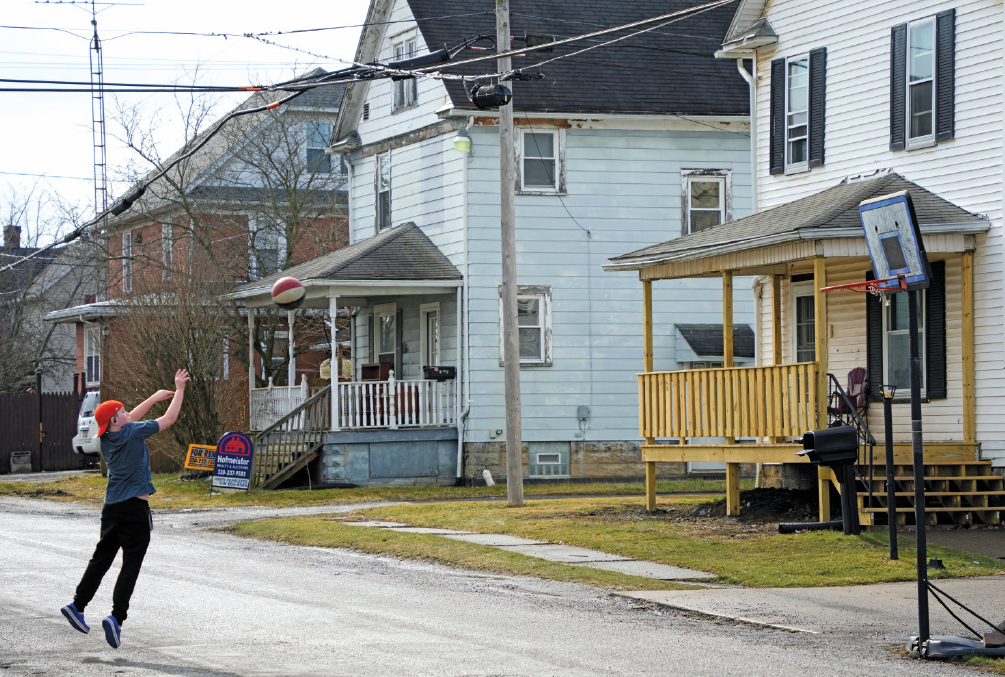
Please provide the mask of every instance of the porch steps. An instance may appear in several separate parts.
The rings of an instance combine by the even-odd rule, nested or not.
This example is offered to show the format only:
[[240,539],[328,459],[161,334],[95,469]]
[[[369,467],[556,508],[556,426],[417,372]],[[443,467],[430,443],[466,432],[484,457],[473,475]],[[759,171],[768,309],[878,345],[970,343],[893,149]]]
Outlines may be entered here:
[[[965,462],[941,462],[925,463],[924,470],[926,523],[930,525],[947,525],[1000,524],[1002,515],[1005,511],[1005,477],[992,474],[990,461],[969,461]],[[886,491],[886,468],[884,464],[873,465],[873,477],[860,480],[857,498],[861,525],[884,525],[888,523],[888,499]],[[913,465],[894,465],[895,499],[897,525],[915,525],[915,511]],[[872,495],[870,499],[867,482],[871,483]]]
[[323,447],[325,430],[330,429],[331,402],[330,397],[331,387],[327,386],[264,430],[254,435],[255,453],[251,482],[253,488],[269,490],[276,488],[316,458]]

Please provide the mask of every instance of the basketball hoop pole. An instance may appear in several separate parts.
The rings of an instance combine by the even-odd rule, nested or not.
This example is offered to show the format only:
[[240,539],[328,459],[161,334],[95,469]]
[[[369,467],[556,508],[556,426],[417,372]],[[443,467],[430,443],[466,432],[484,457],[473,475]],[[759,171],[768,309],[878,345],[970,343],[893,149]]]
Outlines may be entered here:
[[909,317],[911,425],[914,482],[915,486],[915,506],[919,629],[918,647],[922,647],[930,639],[929,620],[927,563],[927,540],[925,528],[925,500],[923,447],[922,443],[921,384],[921,367],[919,353],[919,343],[917,291],[912,289],[908,293]]

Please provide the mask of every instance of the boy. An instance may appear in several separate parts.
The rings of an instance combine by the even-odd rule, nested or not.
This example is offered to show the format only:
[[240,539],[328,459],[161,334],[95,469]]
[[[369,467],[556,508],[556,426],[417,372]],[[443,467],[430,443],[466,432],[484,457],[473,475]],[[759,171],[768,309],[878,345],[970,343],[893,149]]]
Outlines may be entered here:
[[[175,374],[175,391],[160,390],[129,412],[125,411],[123,403],[112,400],[102,402],[95,411],[103,458],[108,468],[108,480],[101,520],[100,540],[78,586],[72,603],[62,607],[61,612],[75,629],[86,634],[90,630],[84,619],[84,608],[91,601],[120,547],[123,553],[121,570],[114,588],[112,614],[101,621],[107,642],[115,649],[121,645],[121,625],[126,619],[129,602],[150,538],[152,518],[148,502],[150,495],[156,491],[151,481],[150,458],[145,439],[169,427],[176,422],[181,408],[186,384],[190,378],[186,370],[182,369]],[[139,422],[153,404],[170,398],[171,402],[165,414],[156,420]]]

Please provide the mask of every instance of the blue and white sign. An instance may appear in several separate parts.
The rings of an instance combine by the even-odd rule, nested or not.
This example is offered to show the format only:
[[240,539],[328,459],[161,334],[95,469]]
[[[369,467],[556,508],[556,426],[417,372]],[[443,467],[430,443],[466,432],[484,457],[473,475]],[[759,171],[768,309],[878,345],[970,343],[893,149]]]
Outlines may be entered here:
[[253,455],[253,443],[249,436],[241,432],[228,432],[221,437],[217,446],[212,486],[217,487],[249,490]]

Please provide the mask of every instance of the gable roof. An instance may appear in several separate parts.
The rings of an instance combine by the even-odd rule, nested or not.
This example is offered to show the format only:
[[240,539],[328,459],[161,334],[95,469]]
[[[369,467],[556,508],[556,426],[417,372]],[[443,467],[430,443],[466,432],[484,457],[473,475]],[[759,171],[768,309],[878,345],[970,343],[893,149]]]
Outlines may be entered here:
[[[675,324],[678,333],[687,343],[696,356],[723,356],[723,324]],[[756,355],[754,351],[755,339],[753,329],[747,324],[734,324],[733,331],[733,343],[734,357],[752,358]]]
[[270,289],[275,281],[282,277],[294,277],[305,283],[315,280],[354,281],[394,280],[400,281],[437,280],[447,281],[463,279],[460,272],[418,226],[411,222],[384,231],[373,237],[239,287],[229,296],[233,298],[251,297]]
[[736,9],[730,22],[723,43],[728,42],[737,38],[759,19],[767,3],[767,0],[740,0]]
[[[152,183],[137,203],[138,209],[129,210],[117,217],[109,217],[109,223],[113,228],[116,224],[130,221],[141,211],[148,212],[173,203],[172,198],[178,195],[177,186],[183,186],[189,196],[194,197],[193,192],[202,188],[204,194],[208,187],[201,187],[235,151],[235,140],[250,137],[278,111],[262,111],[233,119],[226,124],[226,128],[215,135],[198,151]],[[306,92],[283,107],[288,110],[311,111],[329,109],[333,113],[337,111],[345,92],[345,84],[319,87]],[[251,109],[268,104],[289,95],[288,91],[266,91],[253,94],[219,119],[236,111]],[[207,137],[217,126],[218,120],[210,124],[201,132],[163,161],[162,166],[168,165]],[[134,187],[147,181],[160,170],[154,168],[122,194],[128,194]],[[316,77],[328,74],[322,69],[316,68],[301,77]]]
[[904,190],[910,191],[919,222],[923,230],[936,228],[951,232],[982,232],[990,226],[988,221],[959,207],[895,173],[887,173],[863,180],[845,180],[837,185],[814,194],[743,218],[612,258],[607,270],[635,269],[671,260],[691,260],[711,257],[723,253],[723,248],[746,250],[792,241],[841,237],[862,237],[862,228],[858,210],[859,203],[864,200]]

